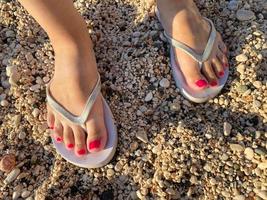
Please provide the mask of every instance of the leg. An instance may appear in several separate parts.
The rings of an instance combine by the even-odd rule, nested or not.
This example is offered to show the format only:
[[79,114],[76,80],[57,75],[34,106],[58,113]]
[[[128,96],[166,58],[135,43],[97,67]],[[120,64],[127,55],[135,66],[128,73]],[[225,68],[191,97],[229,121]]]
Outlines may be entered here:
[[[73,114],[80,115],[87,99],[93,88],[96,83],[97,77],[97,71],[96,62],[90,38],[86,29],[86,25],[79,13],[75,9],[71,0],[20,0],[21,3],[44,29],[47,33],[53,46],[55,53],[55,73],[51,85],[51,94],[57,101]],[[48,117],[47,115],[48,125],[54,129],[54,136],[58,142],[64,142],[68,149],[74,148],[78,156],[84,154],[88,151],[99,151],[104,147],[107,139],[107,135],[103,115],[103,107],[101,97],[99,96],[86,122],[87,134],[80,127],[65,120],[48,106]]]
[[[157,0],[157,5],[161,15],[164,24],[168,34],[172,36],[173,38],[182,42],[186,44],[194,49],[199,53],[203,53],[209,36],[210,28],[209,24],[202,17],[200,13],[193,0]],[[179,49],[175,49],[175,54],[176,59],[180,64],[181,70],[185,78],[188,85],[195,89],[202,89],[208,86],[208,83],[211,86],[216,86],[218,82],[218,79],[224,75],[224,70],[228,65],[228,61],[226,57],[227,51],[225,44],[223,42],[219,33],[217,33],[217,38],[215,43],[214,48],[210,57],[204,64],[204,66],[200,72],[197,62],[195,61],[189,56]]]

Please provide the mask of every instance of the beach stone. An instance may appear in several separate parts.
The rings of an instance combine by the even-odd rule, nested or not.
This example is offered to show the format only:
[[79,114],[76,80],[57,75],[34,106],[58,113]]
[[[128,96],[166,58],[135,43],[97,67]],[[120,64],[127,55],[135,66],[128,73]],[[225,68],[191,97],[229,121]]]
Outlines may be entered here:
[[207,163],[204,167],[204,170],[208,172],[210,172],[212,169],[211,165]]
[[31,192],[27,190],[23,190],[25,191],[22,191],[21,196],[22,198],[26,198],[30,196]]
[[262,87],[262,85],[261,81],[254,81],[253,84],[253,86],[257,88],[258,89]]
[[7,66],[6,69],[6,75],[9,77],[14,73],[18,72],[17,71],[17,67],[15,66]]
[[240,152],[244,150],[244,147],[239,144],[230,144],[230,149],[234,152]]
[[107,176],[113,176],[115,173],[113,169],[108,169],[107,172]]
[[224,131],[224,135],[227,136],[229,136],[231,132],[232,128],[232,125],[230,123],[226,122],[225,121],[223,127]]
[[222,191],[221,193],[224,197],[229,198],[231,196],[229,192],[225,191]]
[[21,191],[14,191],[12,195],[12,200],[16,200],[20,197],[21,193]]
[[160,86],[164,88],[168,88],[170,86],[170,82],[167,78],[163,78],[160,82]]
[[22,140],[25,139],[26,135],[27,134],[23,131],[18,134],[18,138]]
[[263,162],[262,162],[258,164],[258,168],[262,170],[263,170],[267,169],[267,161]]
[[254,152],[252,148],[248,147],[244,150],[245,157],[249,160],[252,160],[254,156]]
[[146,132],[144,131],[139,131],[136,133],[136,137],[143,142],[146,143],[148,142],[148,138]]
[[240,74],[244,74],[246,66],[244,65],[246,64],[240,63],[237,67],[236,69],[238,73],[239,72]]
[[228,9],[233,11],[237,10],[239,5],[238,6],[238,1],[234,0],[233,0],[229,2],[227,8],[228,6]]
[[209,182],[210,182],[211,185],[216,185],[217,182],[215,178],[211,178]]
[[9,104],[7,100],[1,100],[0,105],[4,107],[7,107]]
[[236,57],[236,61],[241,62],[245,62],[249,59],[248,58],[245,54],[241,54],[237,56]]
[[240,86],[236,88],[236,91],[240,94],[244,94],[248,89],[249,88],[245,85],[240,85]]
[[252,10],[239,9],[241,10],[237,10],[236,15],[237,19],[240,21],[247,21],[253,19],[255,16],[254,12],[250,11]]
[[146,95],[145,100],[147,102],[148,102],[152,100],[153,99],[153,95],[152,92],[150,92]]
[[0,170],[6,172],[10,172],[15,166],[16,162],[16,158],[14,154],[8,154],[4,155],[1,159],[0,164]]
[[39,116],[40,112],[41,111],[37,108],[33,108],[35,109],[33,110],[32,115],[36,118]]
[[233,200],[245,200],[245,196],[243,195],[238,195],[234,197]]
[[20,169],[18,168],[13,169],[10,173],[9,173],[4,181],[4,183],[8,184],[12,182],[16,179],[20,172]]
[[267,200],[267,191],[265,190],[260,190],[255,194],[264,200]]

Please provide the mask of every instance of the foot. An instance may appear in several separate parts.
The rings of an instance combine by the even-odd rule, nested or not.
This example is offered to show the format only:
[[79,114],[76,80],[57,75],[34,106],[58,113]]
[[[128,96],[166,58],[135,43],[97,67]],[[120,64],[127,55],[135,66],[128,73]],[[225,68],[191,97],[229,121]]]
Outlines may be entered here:
[[[57,47],[54,47],[55,51],[55,73],[50,86],[50,91],[52,96],[71,113],[78,116],[82,112],[88,97],[97,82],[97,72],[96,63],[93,50],[92,45],[86,45],[85,47],[66,44],[61,44]],[[64,143],[67,149],[74,150],[77,156],[81,156],[85,155],[89,152],[94,152],[99,151],[104,148],[107,140],[107,133],[104,121],[103,104],[101,96],[99,95],[96,100],[85,124],[86,126],[86,132],[78,125],[70,122],[61,116],[48,105],[47,106],[48,111],[47,118],[48,126],[52,128],[53,133],[52,137],[54,137],[57,142]]]
[[[202,54],[206,46],[211,30],[210,24],[201,16],[196,6],[192,0],[166,0],[158,0],[158,7],[164,28],[171,37],[179,41],[184,43],[196,51],[197,53]],[[184,76],[185,80],[190,87],[196,90],[201,90],[207,87],[214,87],[218,85],[218,80],[224,76],[224,72],[228,66],[228,61],[226,56],[227,52],[227,48],[222,40],[221,36],[217,31],[217,35],[212,52],[208,60],[204,64],[202,70],[200,71],[198,63],[191,57],[180,49],[176,48],[174,50],[176,61],[179,63],[180,69]]]

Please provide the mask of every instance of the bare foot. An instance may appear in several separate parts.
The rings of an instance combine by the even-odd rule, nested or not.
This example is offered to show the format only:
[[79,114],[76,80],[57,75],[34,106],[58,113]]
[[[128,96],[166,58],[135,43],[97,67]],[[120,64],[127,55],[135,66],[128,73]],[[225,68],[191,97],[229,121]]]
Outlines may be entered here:
[[[70,112],[75,115],[80,115],[84,107],[88,97],[96,84],[98,78],[95,58],[92,46],[90,43],[86,47],[82,47],[70,44],[61,44],[55,51],[55,73],[50,87],[51,95],[62,105]],[[86,132],[78,125],[68,121],[62,117],[48,105],[47,106],[48,111],[47,120],[49,126],[54,132],[53,136],[57,142],[64,142],[67,149],[74,150],[77,156],[82,156],[89,152],[94,152],[99,151],[104,148],[107,140],[107,133],[104,120],[102,97],[99,95],[92,109],[86,122]]]
[[[167,0],[167,2],[163,0],[158,0],[158,6],[160,13],[162,22],[167,33],[173,38],[184,43],[193,49],[198,53],[202,54],[206,46],[209,36],[211,28],[209,23],[201,16],[196,6],[192,0]],[[218,85],[218,79],[224,76],[225,69],[229,66],[226,55],[228,50],[222,40],[221,36],[218,32],[217,35],[212,52],[208,60],[204,64],[202,70],[200,71],[198,63],[191,57],[180,49],[175,48],[175,53],[176,61],[178,61],[182,72],[188,85],[193,89],[200,90],[209,86],[213,87]]]

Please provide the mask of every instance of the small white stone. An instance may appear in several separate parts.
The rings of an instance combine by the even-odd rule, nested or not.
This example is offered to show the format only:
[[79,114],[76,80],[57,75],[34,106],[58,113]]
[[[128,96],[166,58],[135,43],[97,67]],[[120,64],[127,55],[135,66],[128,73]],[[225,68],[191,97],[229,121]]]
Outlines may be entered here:
[[24,200],[33,200],[33,197],[31,195],[30,197],[28,197]]
[[193,175],[192,177],[191,175],[190,182],[193,184],[197,184],[198,182],[197,177]]
[[12,200],[16,200],[20,197],[21,193],[21,191],[14,191],[12,195]]
[[256,17],[255,16],[254,12],[253,12],[249,10],[248,10],[241,9],[237,11],[236,16],[239,21],[247,21],[252,19]]
[[32,115],[36,118],[39,116],[40,112],[41,111],[37,108],[33,108],[35,109],[33,110]]
[[162,149],[162,145],[157,145],[153,147],[152,152],[155,154],[159,155],[161,153]]
[[222,191],[221,193],[224,197],[229,198],[231,196],[229,192],[225,191]]
[[14,74],[12,73],[17,72],[17,67],[15,66],[7,66],[6,69],[6,74],[9,78],[11,75],[12,74]]
[[211,185],[216,185],[217,182],[215,178],[211,178],[209,182],[210,182]]
[[136,133],[136,137],[143,142],[146,143],[148,142],[148,138],[146,132],[144,131],[139,131]]
[[153,98],[153,96],[152,92],[150,92],[146,95],[145,100],[146,102],[151,101]]
[[27,134],[23,131],[18,134],[18,138],[22,140],[25,139],[26,135]]
[[33,57],[31,53],[29,51],[25,56],[27,62],[31,62],[33,59]]
[[160,82],[160,86],[164,88],[168,88],[170,86],[170,82],[167,78],[163,78]]
[[253,84],[253,86],[257,88],[258,89],[262,87],[262,85],[261,81],[254,81]]
[[113,176],[115,173],[113,169],[108,169],[107,172],[107,176]]
[[10,173],[9,173],[4,181],[4,183],[8,184],[9,183],[10,183],[16,179],[20,172],[20,169],[18,168],[13,169]]
[[245,196],[243,195],[238,195],[233,198],[235,200],[245,200]]
[[224,131],[224,135],[227,136],[229,136],[231,132],[232,128],[232,125],[230,123],[226,122],[225,121],[223,127]]
[[252,148],[248,147],[244,150],[245,157],[249,160],[252,160],[254,156],[254,152]]
[[210,172],[212,169],[210,165],[210,164],[207,163],[204,167],[204,170],[208,172]]
[[1,106],[5,107],[9,105],[7,104],[9,104],[7,100],[1,100],[0,105],[1,103]]
[[244,147],[239,144],[230,144],[230,149],[235,152],[240,152],[244,150]]
[[258,168],[262,170],[267,169],[267,160],[266,162],[262,162],[258,164]]
[[248,58],[245,54],[241,54],[237,56],[236,55],[236,60],[239,62],[245,62],[249,59]]
[[208,139],[211,139],[212,137],[212,135],[207,133],[206,135],[205,133],[205,137]]
[[26,197],[30,196],[31,192],[27,190],[23,190],[25,191],[22,191],[21,196],[23,198],[28,198]]

